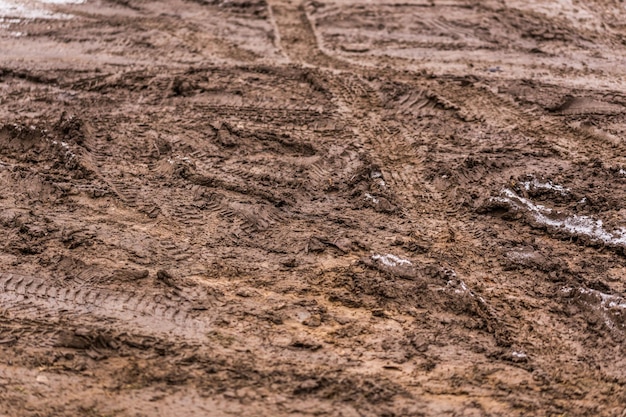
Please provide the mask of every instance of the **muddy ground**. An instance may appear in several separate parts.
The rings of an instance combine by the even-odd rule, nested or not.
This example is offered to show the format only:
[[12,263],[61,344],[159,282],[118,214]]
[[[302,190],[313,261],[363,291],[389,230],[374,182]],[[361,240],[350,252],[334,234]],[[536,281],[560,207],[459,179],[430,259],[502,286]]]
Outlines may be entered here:
[[0,416],[265,416],[310,415],[349,416],[626,416],[626,9],[622,1],[453,1],[146,0],[0,1],[0,48]]

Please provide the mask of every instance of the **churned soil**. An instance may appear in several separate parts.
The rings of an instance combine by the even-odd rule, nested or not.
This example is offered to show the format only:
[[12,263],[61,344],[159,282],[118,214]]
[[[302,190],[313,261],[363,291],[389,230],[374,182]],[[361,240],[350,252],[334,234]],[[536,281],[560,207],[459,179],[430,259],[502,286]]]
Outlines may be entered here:
[[622,1],[295,0],[0,0],[0,416],[508,416],[626,416],[626,10]]

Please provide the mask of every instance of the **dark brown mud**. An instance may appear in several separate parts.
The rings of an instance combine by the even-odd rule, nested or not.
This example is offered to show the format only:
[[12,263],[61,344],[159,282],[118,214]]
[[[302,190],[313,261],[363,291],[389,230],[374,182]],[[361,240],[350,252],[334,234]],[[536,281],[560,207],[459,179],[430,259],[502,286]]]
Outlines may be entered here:
[[169,1],[87,1],[83,3],[0,3],[0,322],[0,416],[168,416],[172,415],[495,416],[623,416],[626,411],[626,142],[626,97],[624,93],[625,13],[619,2],[428,2]]

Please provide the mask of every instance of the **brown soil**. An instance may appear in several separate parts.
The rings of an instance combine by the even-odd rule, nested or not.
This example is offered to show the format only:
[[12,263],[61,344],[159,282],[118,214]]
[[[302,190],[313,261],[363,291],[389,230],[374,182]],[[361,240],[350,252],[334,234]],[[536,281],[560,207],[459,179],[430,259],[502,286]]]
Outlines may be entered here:
[[624,416],[626,412],[626,207],[626,10],[620,1],[453,1],[372,2],[275,0],[90,0],[82,4],[38,4],[51,15],[35,18],[3,16],[0,27],[0,416],[269,416],[304,415],[355,416]]

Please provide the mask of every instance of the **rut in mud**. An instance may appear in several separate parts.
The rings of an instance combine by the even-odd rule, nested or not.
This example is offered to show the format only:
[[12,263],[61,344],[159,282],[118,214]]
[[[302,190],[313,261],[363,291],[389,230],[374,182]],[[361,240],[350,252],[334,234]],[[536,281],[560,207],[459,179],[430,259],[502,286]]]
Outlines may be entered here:
[[626,398],[626,278],[624,198],[626,194],[626,102],[622,72],[626,32],[623,7],[614,2],[429,2],[159,1],[11,2],[0,3],[0,232],[0,413],[19,416],[52,415],[236,415],[623,415]]

